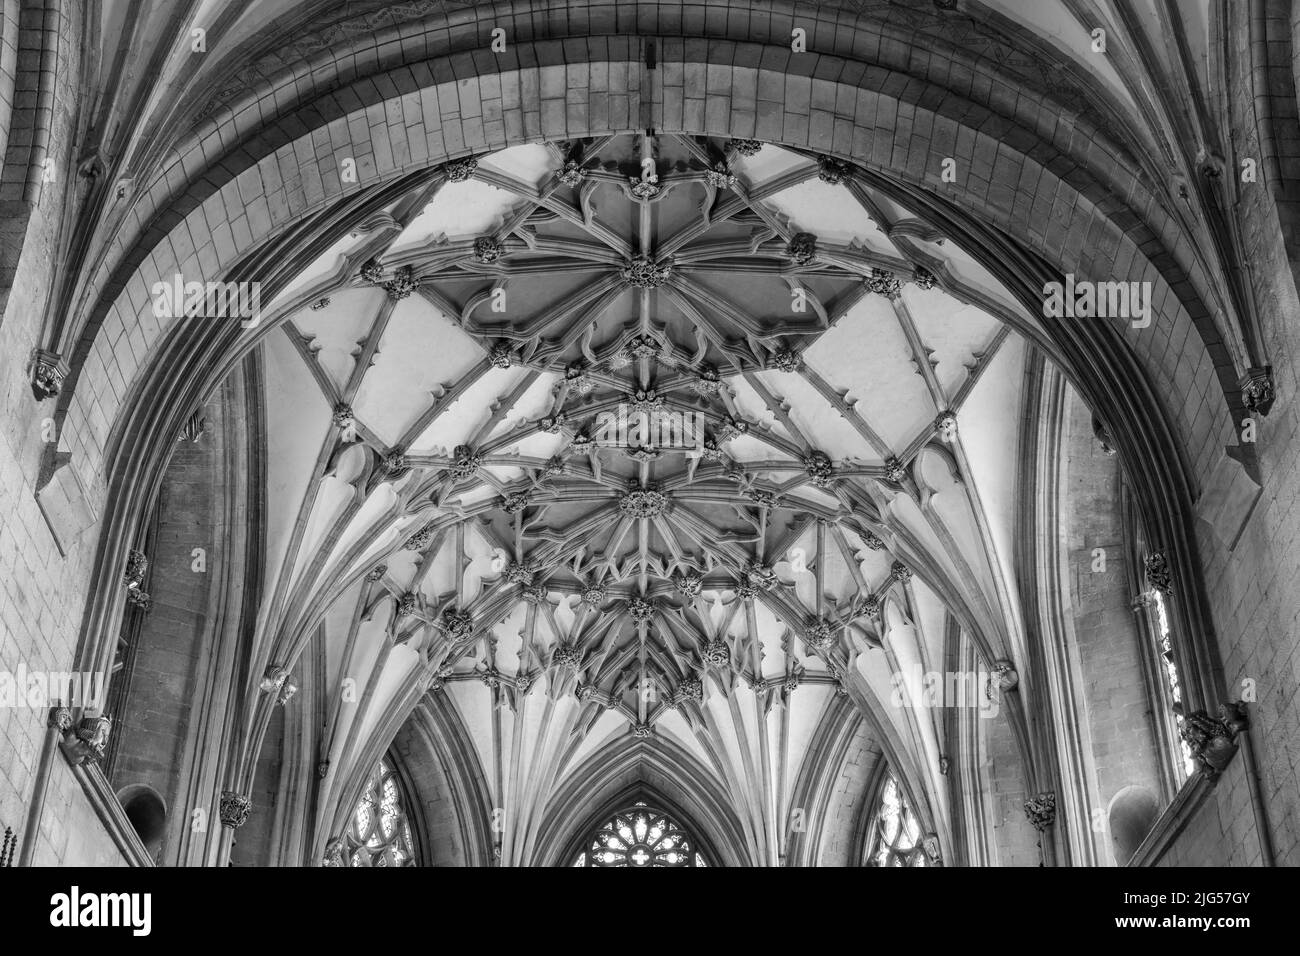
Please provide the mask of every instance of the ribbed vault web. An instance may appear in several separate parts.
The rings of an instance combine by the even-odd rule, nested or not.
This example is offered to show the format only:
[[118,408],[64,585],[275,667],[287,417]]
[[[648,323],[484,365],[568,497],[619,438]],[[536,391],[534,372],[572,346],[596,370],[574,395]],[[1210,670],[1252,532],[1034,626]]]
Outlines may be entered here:
[[[523,147],[446,165],[430,184],[359,227],[274,303],[284,334],[268,342],[272,579],[262,623],[282,662],[323,653],[330,683],[363,688],[361,706],[332,705],[328,777],[341,801],[347,768],[370,765],[423,692],[453,694],[499,802],[538,802],[579,762],[612,736],[668,734],[690,750],[748,814],[757,857],[776,842],[777,816],[830,696],[886,701],[894,672],[940,659],[948,614],[993,653],[1017,640],[1005,579],[1021,345],[994,316],[1007,302],[973,260],[864,185],[847,165],[755,142],[631,135]],[[891,714],[889,730],[922,762],[937,766],[940,728],[929,716]],[[517,853],[537,821],[523,814]]]

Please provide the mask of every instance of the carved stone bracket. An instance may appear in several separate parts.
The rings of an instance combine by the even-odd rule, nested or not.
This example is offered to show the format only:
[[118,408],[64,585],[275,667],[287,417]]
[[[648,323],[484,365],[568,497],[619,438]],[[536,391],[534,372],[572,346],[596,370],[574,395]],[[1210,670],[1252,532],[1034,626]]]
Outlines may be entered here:
[[219,818],[222,826],[231,829],[237,829],[246,823],[251,810],[251,797],[226,790],[222,790],[219,800]]
[[68,365],[59,354],[45,350],[39,349],[33,351],[30,365],[31,383],[34,396],[41,401],[58,395],[70,370]]
[[1243,403],[1247,409],[1265,417],[1270,410],[1275,398],[1274,380],[1271,366],[1249,368],[1239,382]]
[[1048,791],[1040,793],[1024,802],[1024,809],[1031,825],[1040,833],[1054,824],[1056,815],[1056,796],[1054,792]]
[[1216,781],[1238,750],[1236,736],[1248,728],[1249,724],[1244,705],[1239,702],[1230,702],[1219,706],[1216,717],[1211,717],[1203,710],[1194,712],[1185,718],[1181,732],[1182,739],[1187,742],[1194,760],[1205,777],[1212,782]]

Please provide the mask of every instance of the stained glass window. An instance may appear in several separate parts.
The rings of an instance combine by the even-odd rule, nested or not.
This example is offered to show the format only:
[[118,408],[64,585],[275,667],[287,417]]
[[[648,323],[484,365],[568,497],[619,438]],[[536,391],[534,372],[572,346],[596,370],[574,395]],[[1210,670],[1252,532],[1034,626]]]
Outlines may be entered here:
[[584,850],[578,854],[572,865],[579,867],[704,867],[708,865],[684,830],[667,815],[641,802],[626,810],[618,813],[599,827],[586,843]]
[[867,844],[869,849],[866,861],[867,866],[896,867],[926,867],[927,859],[923,844],[921,826],[893,772],[889,769],[880,790]]
[[350,867],[415,867],[414,843],[404,804],[401,784],[394,765],[386,757],[381,760],[372,773],[352,815],[343,841],[338,865]]

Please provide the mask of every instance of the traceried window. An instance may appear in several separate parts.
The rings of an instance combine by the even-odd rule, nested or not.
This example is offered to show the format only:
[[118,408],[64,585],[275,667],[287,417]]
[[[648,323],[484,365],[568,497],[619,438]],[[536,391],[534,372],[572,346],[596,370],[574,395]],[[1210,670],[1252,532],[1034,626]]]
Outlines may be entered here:
[[350,819],[341,847],[339,865],[350,867],[408,867],[416,865],[413,839],[404,804],[403,789],[394,766],[387,757],[381,759],[369,778]]
[[1164,596],[1158,589],[1152,589],[1157,621],[1157,636],[1159,644],[1161,664],[1178,731],[1184,769],[1187,776],[1191,776],[1197,770],[1189,744],[1181,736],[1184,723],[1181,683],[1174,657],[1170,633],[1170,623],[1167,604]]
[[868,851],[865,865],[885,867],[926,867],[927,861],[922,838],[922,828],[892,770],[887,770],[885,779],[880,789],[867,841]]
[[678,824],[665,814],[639,802],[627,810],[617,813],[594,832],[571,865],[577,867],[704,867],[708,865],[695,847],[694,842]]

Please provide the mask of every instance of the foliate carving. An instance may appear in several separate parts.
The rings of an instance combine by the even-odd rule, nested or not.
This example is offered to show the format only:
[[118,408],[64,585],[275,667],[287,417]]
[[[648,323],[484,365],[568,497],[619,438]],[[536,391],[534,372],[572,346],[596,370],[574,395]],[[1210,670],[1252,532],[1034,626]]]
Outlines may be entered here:
[[816,487],[828,487],[835,479],[834,466],[830,458],[823,452],[814,449],[809,455],[803,458],[804,469],[809,478]]
[[332,416],[332,421],[334,426],[346,431],[352,429],[355,425],[355,416],[352,407],[348,404],[340,402],[335,406]]
[[36,350],[33,354],[31,370],[31,386],[37,400],[44,400],[59,395],[65,380],[67,369],[66,364],[58,354],[44,350]]
[[232,829],[237,829],[246,823],[251,811],[251,797],[227,790],[222,790],[219,801],[219,818],[222,826]]
[[694,571],[676,574],[672,578],[672,582],[678,593],[688,600],[698,597],[702,590],[703,584],[703,577]]
[[1149,553],[1144,560],[1145,575],[1148,585],[1154,590],[1167,595],[1173,593],[1172,576],[1168,561],[1164,553],[1159,551]]
[[524,490],[507,495],[502,498],[501,508],[505,513],[513,515],[522,511],[529,505],[530,499],[530,491]]
[[471,156],[463,159],[446,163],[443,167],[444,174],[449,182],[458,183],[468,181],[477,170],[478,162],[475,157]]
[[703,658],[706,664],[714,667],[723,668],[730,664],[731,656],[729,648],[723,640],[714,639],[707,642],[703,651]]
[[719,446],[716,439],[712,437],[706,437],[701,446],[700,453],[700,457],[706,461],[715,462],[722,460],[725,456],[724,452]]
[[418,604],[416,595],[411,592],[406,592],[399,597],[396,606],[396,610],[398,617],[406,616],[414,613],[417,608]]
[[702,701],[703,693],[703,684],[699,677],[694,675],[688,675],[679,683],[675,699],[678,704],[688,701],[697,702]]
[[868,529],[863,529],[860,533],[861,539],[866,547],[873,551],[880,551],[884,549],[885,545],[882,539],[873,532]]
[[620,498],[619,507],[622,514],[635,518],[651,518],[660,516],[668,510],[670,503],[667,495],[651,486],[635,486]]
[[590,607],[597,607],[604,602],[607,592],[605,586],[598,584],[589,584],[584,587],[581,597],[582,603]]
[[854,617],[875,617],[880,614],[881,606],[880,599],[873,594],[868,594],[854,605]]
[[705,364],[698,369],[695,379],[691,383],[691,388],[701,395],[708,395],[717,394],[721,387],[721,378],[716,368],[711,365]]
[[411,469],[403,449],[395,448],[381,462],[381,472],[383,480],[395,481],[407,475]]
[[890,574],[891,579],[900,583],[907,584],[912,579],[912,571],[900,561],[894,561],[891,566]]
[[1182,739],[1188,744],[1192,756],[1202,773],[1211,781],[1216,780],[1238,749],[1236,736],[1248,727],[1248,719],[1243,705],[1237,701],[1219,706],[1218,717],[1211,717],[1204,711],[1196,711],[1186,717],[1181,730]]
[[794,235],[787,246],[787,253],[794,262],[799,265],[805,265],[811,262],[816,256],[817,237],[813,233],[802,232]]
[[830,645],[834,638],[834,629],[830,622],[823,617],[810,618],[806,624],[806,643],[813,649],[824,649]]
[[777,585],[778,579],[775,571],[771,565],[753,561],[748,564],[745,571],[746,580],[757,590],[768,591]]
[[547,600],[549,593],[549,589],[545,583],[538,583],[525,586],[522,591],[522,596],[525,601],[530,604],[538,605]]
[[478,670],[477,675],[484,685],[489,689],[496,689],[500,686],[501,680],[501,674],[495,666],[489,666],[479,671]]
[[850,174],[850,169],[848,165],[830,157],[822,156],[819,161],[819,180],[831,185],[837,185],[843,182]]
[[84,717],[77,723],[73,745],[76,758],[79,763],[93,763],[103,759],[112,728],[112,720],[106,716],[96,716]]
[[912,280],[917,287],[922,290],[929,290],[934,288],[937,283],[937,278],[933,272],[923,266],[918,265],[914,268]]
[[782,372],[797,372],[802,364],[802,359],[798,354],[790,350],[782,350],[774,354],[769,361],[769,367]]
[[362,266],[360,273],[361,279],[385,290],[391,300],[398,301],[407,298],[420,284],[411,266],[404,266],[396,270],[391,278],[385,280],[382,268],[375,259],[371,259]]
[[785,679],[782,685],[783,690],[787,696],[791,696],[801,683],[797,674],[790,674]]
[[496,262],[500,259],[503,252],[503,244],[494,236],[487,235],[476,238],[473,244],[473,256],[476,261],[485,264],[491,264]]
[[409,551],[422,552],[430,545],[436,534],[437,528],[436,523],[431,522],[418,529],[405,543],[404,548]]
[[649,413],[657,411],[664,406],[665,400],[663,396],[658,395],[657,391],[653,389],[638,389],[633,393],[627,396],[627,404],[630,411],[634,413],[645,412]]
[[1266,416],[1271,408],[1275,397],[1273,374],[1271,366],[1249,368],[1240,381],[1243,403],[1248,410]]
[[343,846],[344,842],[342,838],[337,837],[332,839],[327,843],[322,860],[322,865],[326,867],[335,868],[340,868],[344,865],[342,856]]
[[725,443],[748,433],[750,427],[748,422],[729,415],[722,423],[718,431],[717,440],[721,443]]
[[748,158],[757,155],[763,146],[760,141],[752,139],[733,139],[730,144],[732,149],[740,156]]
[[436,625],[439,630],[446,634],[451,641],[458,643],[471,636],[474,630],[473,616],[468,612],[447,608]]
[[517,692],[521,694],[526,694],[531,687],[534,681],[534,677],[526,673],[521,672],[516,675],[513,682]]
[[633,737],[639,739],[645,739],[653,736],[653,728],[651,724],[647,723],[638,723],[633,726],[632,733]]
[[630,618],[636,622],[645,622],[650,620],[654,613],[655,607],[653,603],[639,596],[634,596],[627,601],[627,610]]
[[642,289],[652,289],[660,287],[667,281],[671,273],[671,265],[666,263],[661,266],[648,257],[640,256],[626,263],[621,273],[622,277],[633,286]]
[[1024,802],[1024,808],[1030,823],[1037,831],[1042,832],[1054,824],[1056,813],[1056,797],[1054,792],[1049,791],[1037,794]]
[[738,179],[725,162],[718,162],[711,170],[706,171],[705,178],[708,185],[717,189],[726,189],[733,188],[738,184]]
[[873,268],[871,277],[865,280],[871,292],[893,299],[898,298],[901,294],[901,282],[895,274],[887,270],[877,268]]
[[507,369],[511,367],[513,363],[513,348],[509,342],[497,342],[489,349],[489,361],[492,367],[499,369]]
[[769,507],[775,505],[778,495],[774,492],[767,489],[755,487],[750,487],[745,493],[746,497],[757,505]]
[[513,584],[530,585],[535,577],[538,570],[535,564],[528,562],[523,563],[513,562],[504,569],[504,576],[507,581]]
[[57,706],[50,709],[47,721],[47,727],[58,730],[60,734],[66,735],[74,723],[71,708],[64,706]]
[[559,434],[568,422],[567,416],[563,412],[559,412],[554,415],[546,416],[538,420],[538,425],[541,431],[551,434]]
[[564,474],[566,467],[564,457],[556,455],[548,459],[543,468],[544,474],[548,477],[557,477]]
[[452,462],[449,471],[454,480],[464,480],[474,475],[479,469],[482,459],[478,453],[468,445],[457,445],[454,450]]
[[624,346],[623,353],[629,360],[654,359],[659,356],[661,349],[661,343],[652,336],[647,334],[634,337]]
[[662,192],[657,175],[652,175],[645,177],[629,177],[629,186],[631,193],[636,199],[644,201],[651,201],[658,198]]
[[387,572],[387,565],[378,565],[366,574],[366,580],[372,583],[381,581]]
[[595,382],[590,376],[583,365],[574,363],[566,367],[564,377],[558,385],[567,386],[570,392],[580,395],[589,394],[595,387]]
[[143,590],[143,580],[148,571],[149,563],[144,553],[136,549],[132,549],[128,551],[127,565],[124,575],[124,582],[126,586],[126,597],[129,604],[146,613],[151,609],[152,603],[149,594]]
[[559,643],[555,648],[552,655],[552,664],[560,668],[577,669],[581,662],[581,653],[575,645],[570,643]]
[[579,186],[585,178],[587,173],[581,164],[574,160],[568,160],[557,174],[559,181],[564,185],[575,188]]
[[891,457],[885,461],[884,470],[884,477],[890,482],[896,484],[900,484],[905,480],[906,474],[906,469],[903,463],[897,457]]

